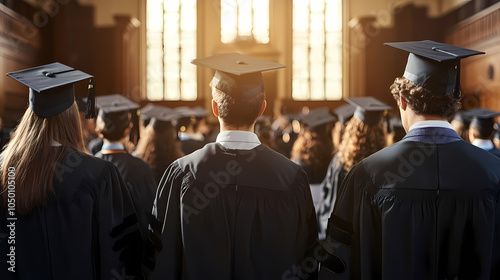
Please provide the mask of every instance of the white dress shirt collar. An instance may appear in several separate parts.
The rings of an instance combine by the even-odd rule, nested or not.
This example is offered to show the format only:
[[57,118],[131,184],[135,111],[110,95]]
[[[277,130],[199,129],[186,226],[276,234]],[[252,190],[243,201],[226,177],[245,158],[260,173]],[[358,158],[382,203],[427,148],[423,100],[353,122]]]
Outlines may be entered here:
[[422,121],[415,123],[410,127],[409,131],[413,129],[423,128],[430,127],[437,127],[453,129],[450,123],[446,121],[432,120],[428,120],[426,121]]
[[494,147],[494,145],[492,141],[487,139],[474,139],[472,143],[473,145],[478,147],[484,150],[488,151],[493,149]]
[[256,134],[251,132],[245,131],[231,130],[229,131],[223,131],[219,133],[216,139],[216,143],[220,144],[224,147],[228,149],[245,150],[250,150],[260,145],[261,143]]

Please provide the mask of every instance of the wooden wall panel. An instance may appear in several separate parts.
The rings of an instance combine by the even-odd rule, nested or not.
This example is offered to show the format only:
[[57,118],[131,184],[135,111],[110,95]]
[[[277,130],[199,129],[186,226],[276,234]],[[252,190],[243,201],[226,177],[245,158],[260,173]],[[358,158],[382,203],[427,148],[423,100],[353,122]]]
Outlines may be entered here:
[[482,107],[500,111],[500,8],[500,2],[453,26],[445,38],[447,43],[467,48],[483,51],[487,54],[473,57],[462,60],[461,83],[464,98],[463,105],[464,109],[469,109],[475,107]]
[[0,103],[0,117],[2,120],[2,126],[9,128],[13,128],[26,108],[28,101],[28,88],[22,84],[6,76],[5,73],[19,70],[35,66],[39,63],[39,59],[42,47],[41,31],[32,24],[29,19],[16,12],[4,5],[0,3]]

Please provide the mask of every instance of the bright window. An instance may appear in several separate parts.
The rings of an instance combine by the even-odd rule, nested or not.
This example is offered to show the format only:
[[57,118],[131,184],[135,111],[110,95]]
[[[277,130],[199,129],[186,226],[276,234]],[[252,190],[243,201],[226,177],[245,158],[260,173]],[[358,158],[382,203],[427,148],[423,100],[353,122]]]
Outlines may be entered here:
[[293,99],[298,100],[337,100],[342,98],[342,0],[293,0],[293,62],[292,95]]
[[197,96],[197,88],[196,67],[189,62],[196,57],[196,50],[197,14],[196,9],[197,5],[196,0],[147,0],[147,96],[149,100],[196,100]]
[[267,44],[269,41],[269,0],[221,0],[221,39],[222,43],[231,43],[239,41],[248,41],[260,44]]

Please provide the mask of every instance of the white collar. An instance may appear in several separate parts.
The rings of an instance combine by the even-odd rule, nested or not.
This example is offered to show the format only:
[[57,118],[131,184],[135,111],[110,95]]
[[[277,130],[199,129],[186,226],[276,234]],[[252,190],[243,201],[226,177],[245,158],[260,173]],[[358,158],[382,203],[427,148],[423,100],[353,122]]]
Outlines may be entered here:
[[419,128],[436,127],[453,129],[453,128],[450,123],[446,121],[434,120],[428,120],[426,121],[421,121],[413,124],[408,131]]
[[472,143],[473,145],[478,147],[484,150],[488,151],[493,149],[494,147],[494,145],[492,141],[487,139],[475,139]]
[[228,149],[249,150],[254,148],[261,144],[261,143],[256,134],[252,132],[235,130],[229,131],[223,131],[219,133],[215,141],[220,144],[224,147]]

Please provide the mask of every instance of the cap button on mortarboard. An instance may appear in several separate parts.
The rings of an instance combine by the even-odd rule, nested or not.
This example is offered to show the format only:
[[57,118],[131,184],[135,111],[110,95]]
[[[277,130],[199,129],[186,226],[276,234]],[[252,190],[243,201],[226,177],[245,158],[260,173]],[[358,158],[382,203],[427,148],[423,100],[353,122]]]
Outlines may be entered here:
[[241,65],[245,64],[246,66],[247,63],[241,60],[237,60],[239,61],[236,61],[236,63]]
[[46,77],[51,77],[51,78],[55,77],[54,73],[50,72],[44,72],[44,73]]

